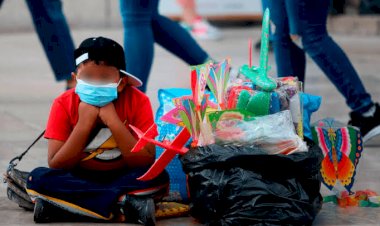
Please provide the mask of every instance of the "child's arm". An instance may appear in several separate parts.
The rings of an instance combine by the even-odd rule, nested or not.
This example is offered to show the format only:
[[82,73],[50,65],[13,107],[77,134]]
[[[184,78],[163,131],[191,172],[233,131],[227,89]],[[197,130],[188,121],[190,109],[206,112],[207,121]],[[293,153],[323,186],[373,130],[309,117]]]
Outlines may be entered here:
[[83,156],[83,151],[87,143],[90,134],[96,122],[99,112],[99,108],[90,105],[83,102],[80,102],[78,112],[79,118],[77,123],[69,137],[65,142],[53,139],[49,139],[48,144],[48,163],[51,168],[70,169],[78,165],[80,161]]
[[[113,103],[111,103],[101,108],[100,107],[99,116],[103,122],[111,131],[114,138],[118,145],[118,146],[122,153],[123,158],[127,165],[132,168],[137,167],[143,167],[150,166],[154,162],[155,156],[155,146],[152,144],[147,144],[142,150],[137,153],[132,153],[129,151],[133,148],[137,141],[125,125],[120,119],[116,111]],[[128,121],[126,124],[128,125]]]

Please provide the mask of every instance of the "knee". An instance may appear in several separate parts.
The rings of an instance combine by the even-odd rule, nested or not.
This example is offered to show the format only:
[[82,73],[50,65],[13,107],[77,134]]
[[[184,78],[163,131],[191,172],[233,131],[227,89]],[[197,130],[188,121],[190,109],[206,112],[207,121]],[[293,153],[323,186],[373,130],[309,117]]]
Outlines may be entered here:
[[301,40],[303,48],[309,55],[313,55],[317,54],[322,51],[324,51],[325,46],[324,43],[330,38],[328,34],[326,33],[305,33],[301,35]]
[[152,16],[151,12],[147,11],[137,11],[139,10],[134,11],[130,9],[126,10],[124,9],[123,11],[121,8],[121,13],[122,21],[124,26],[132,27],[137,26],[143,26],[150,25],[150,24],[152,20]]
[[282,33],[284,34],[274,34],[271,36],[271,40],[275,49],[278,48],[290,48],[292,40],[290,38],[289,34]]

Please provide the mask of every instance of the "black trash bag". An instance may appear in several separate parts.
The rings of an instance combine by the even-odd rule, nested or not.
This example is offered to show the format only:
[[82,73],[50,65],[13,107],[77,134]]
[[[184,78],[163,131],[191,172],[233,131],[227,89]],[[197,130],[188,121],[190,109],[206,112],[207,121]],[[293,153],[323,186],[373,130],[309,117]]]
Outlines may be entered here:
[[322,197],[320,193],[321,180],[320,167],[323,156],[320,148],[316,145],[309,147],[309,152],[296,153],[289,155],[268,155],[263,151],[257,148],[230,146],[210,145],[189,150],[187,154],[180,158],[184,171],[188,176],[188,183],[191,202],[190,207],[190,214],[203,224],[214,225],[311,225],[322,205]]

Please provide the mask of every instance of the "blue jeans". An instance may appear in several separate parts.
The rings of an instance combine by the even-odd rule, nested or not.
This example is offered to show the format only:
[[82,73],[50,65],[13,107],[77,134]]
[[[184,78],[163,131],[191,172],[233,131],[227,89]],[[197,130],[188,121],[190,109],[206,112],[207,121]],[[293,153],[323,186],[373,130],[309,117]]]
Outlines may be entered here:
[[70,33],[69,28],[62,10],[62,4],[60,0],[26,0],[36,30],[40,41],[43,46],[46,55],[55,75],[57,81],[68,79],[71,77],[71,72],[75,71],[74,57],[73,55],[75,47]]
[[179,24],[159,14],[158,9],[159,0],[120,0],[120,8],[124,29],[124,48],[126,60],[126,71],[140,78],[144,84],[140,89],[145,92],[148,79],[153,60],[154,50],[154,43],[156,42],[163,47],[190,65],[195,65],[203,63],[208,59],[208,55],[197,43],[186,30],[182,28]]
[[[330,0],[275,0],[270,1],[271,19],[275,27],[275,31],[272,37],[278,74],[279,77],[287,76],[291,75],[296,76],[302,81],[304,81],[306,64],[305,51],[326,75],[344,97],[348,106],[354,111],[362,113],[368,110],[372,107],[373,103],[370,96],[366,91],[356,71],[348,58],[341,48],[334,41],[327,32],[326,25]],[[290,38],[290,34],[300,35],[302,43],[302,47],[297,46]]]
[[89,210],[107,218],[116,206],[118,198],[122,195],[143,190],[150,190],[153,198],[159,198],[160,193],[165,192],[169,186],[169,176],[165,170],[157,177],[148,181],[140,181],[135,179],[147,172],[148,168],[143,168],[125,169],[110,171],[101,171],[81,170],[81,169],[69,171],[61,169],[54,169],[43,167],[39,167],[31,171],[29,175],[27,183],[27,188],[30,194],[35,197],[43,197],[56,205],[70,212],[78,213],[78,209],[83,208]]

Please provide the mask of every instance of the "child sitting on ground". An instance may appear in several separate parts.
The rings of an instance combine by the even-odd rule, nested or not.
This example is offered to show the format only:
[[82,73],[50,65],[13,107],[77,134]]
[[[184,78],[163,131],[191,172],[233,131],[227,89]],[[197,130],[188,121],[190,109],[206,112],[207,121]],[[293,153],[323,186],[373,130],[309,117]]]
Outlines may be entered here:
[[138,153],[130,153],[138,138],[129,130],[129,124],[133,125],[143,131],[147,130],[154,122],[152,110],[148,97],[134,87],[142,85],[140,80],[125,71],[126,66],[123,48],[113,40],[102,37],[85,39],[74,53],[77,70],[71,74],[77,81],[75,89],[68,90],[57,98],[52,105],[45,136],[48,140],[48,163],[50,168],[40,167],[35,169],[30,173],[27,184],[27,193],[35,200],[34,221],[39,222],[56,221],[58,216],[62,216],[66,220],[73,216],[76,220],[81,218],[119,221],[120,217],[130,222],[139,222],[146,225],[155,224],[153,199],[162,197],[167,191],[169,180],[165,172],[154,180],[146,182],[135,180],[148,169],[155,159],[155,146],[149,143]]

